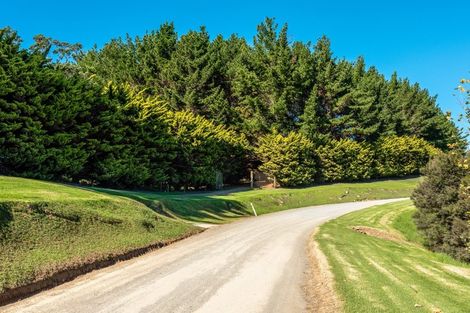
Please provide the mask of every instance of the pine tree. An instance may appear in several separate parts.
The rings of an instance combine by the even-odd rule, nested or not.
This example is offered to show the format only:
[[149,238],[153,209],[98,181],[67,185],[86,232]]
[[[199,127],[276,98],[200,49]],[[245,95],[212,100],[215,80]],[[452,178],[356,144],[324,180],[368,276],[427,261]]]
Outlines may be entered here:
[[305,108],[303,114],[300,119],[301,120],[300,125],[301,125],[300,130],[306,137],[314,143],[326,143],[328,135],[323,134],[319,131],[321,126],[321,122],[319,116],[318,108],[319,104],[318,99],[318,91],[316,86],[314,86],[306,103]]
[[37,118],[42,115],[41,94],[38,93],[39,73],[41,67],[45,62],[45,58],[38,54],[32,55],[19,47],[21,41],[16,32],[8,28],[0,29],[0,152],[0,168],[7,172],[19,175],[26,173],[33,174],[45,158],[43,138],[44,132]]
[[314,51],[312,56],[314,65],[315,84],[317,93],[317,108],[315,113],[317,122],[316,123],[317,132],[322,135],[331,136],[331,120],[333,116],[334,98],[334,93],[333,89],[335,65],[330,48],[330,41],[324,36],[318,40],[314,48]]
[[262,75],[256,63],[252,49],[244,40],[240,45],[240,50],[237,57],[230,64],[228,71],[231,83],[231,105],[235,107],[236,112],[240,119],[240,123],[238,129],[253,140],[261,134],[268,132],[270,125],[269,111],[264,102],[265,97],[263,91]]
[[382,89],[385,84],[384,80],[372,66],[367,72],[359,81],[356,87],[351,91],[350,98],[350,102],[348,108],[348,113],[345,117],[345,126],[344,135],[349,138],[361,141],[365,140],[370,141],[375,141],[378,137],[381,124],[379,117],[382,105]]
[[137,36],[135,40],[136,52],[136,56],[146,87],[151,89],[155,95],[165,86],[161,76],[164,69],[171,58],[172,55],[176,49],[177,39],[177,35],[173,23],[163,23],[157,31],[150,32],[142,37],[142,39]]

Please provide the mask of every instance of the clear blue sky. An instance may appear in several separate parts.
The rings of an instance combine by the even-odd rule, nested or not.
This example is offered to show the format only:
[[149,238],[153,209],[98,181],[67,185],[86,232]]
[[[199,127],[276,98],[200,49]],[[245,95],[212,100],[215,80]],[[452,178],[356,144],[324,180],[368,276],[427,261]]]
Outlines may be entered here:
[[407,77],[414,82],[418,82],[434,95],[438,95],[438,102],[444,111],[452,111],[454,116],[462,111],[456,98],[454,89],[462,77],[470,77],[470,1],[404,1],[400,0],[390,1],[254,1],[176,1],[88,1],[10,1],[2,3],[0,14],[0,27],[11,26],[22,36],[26,45],[30,45],[32,36],[39,33],[64,41],[82,43],[86,49],[96,44],[100,47],[111,38],[122,36],[128,33],[133,36],[158,28],[164,21],[173,21],[179,34],[204,24],[213,37],[220,33],[226,36],[235,33],[251,40],[256,31],[256,26],[267,16],[276,18],[279,24],[288,23],[291,40],[315,41],[324,33],[330,38],[335,56],[353,60],[359,55],[364,56],[368,65],[374,65],[388,77],[395,69],[401,77]]

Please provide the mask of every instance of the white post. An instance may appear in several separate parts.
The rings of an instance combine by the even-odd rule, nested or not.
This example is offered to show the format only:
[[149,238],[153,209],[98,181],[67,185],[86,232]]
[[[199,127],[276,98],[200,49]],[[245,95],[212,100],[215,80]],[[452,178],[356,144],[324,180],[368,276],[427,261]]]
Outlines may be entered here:
[[250,202],[254,215],[257,216],[257,215],[256,211],[252,202]]

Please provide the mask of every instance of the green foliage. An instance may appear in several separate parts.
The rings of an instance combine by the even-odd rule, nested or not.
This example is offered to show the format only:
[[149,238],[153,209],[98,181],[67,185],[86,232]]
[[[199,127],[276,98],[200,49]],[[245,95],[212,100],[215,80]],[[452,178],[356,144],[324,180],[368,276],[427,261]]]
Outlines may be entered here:
[[172,23],[166,23],[161,25],[159,29],[146,34],[141,38],[137,36],[134,40],[128,36],[124,39],[113,39],[100,50],[95,48],[82,55],[78,56],[77,61],[82,71],[88,76],[92,76],[102,84],[112,81],[117,84],[123,84],[128,83],[134,86],[143,86],[150,89],[149,93],[155,93],[157,89],[162,86],[161,76],[169,61],[176,47],[177,39],[177,34]]
[[381,138],[374,144],[370,144],[366,142],[358,142],[351,139],[332,140],[325,145],[319,147],[317,153],[320,161],[319,165],[320,171],[320,179],[326,181],[333,181],[367,179],[373,177],[391,177],[418,174],[421,168],[425,166],[430,157],[439,151],[424,140],[415,137],[399,136],[387,136]]
[[436,99],[418,85],[401,78],[395,73],[388,80],[373,67],[367,68],[364,59],[360,57],[354,62],[334,58],[329,39],[323,36],[313,45],[289,40],[287,23],[279,28],[274,19],[268,18],[258,26],[252,44],[241,38],[233,35],[226,39],[219,35],[212,40],[204,27],[197,31],[191,31],[178,37],[172,24],[164,24],[156,31],[141,37],[112,40],[100,50],[94,49],[78,58],[78,65],[86,75],[92,75],[102,82],[128,83],[146,89],[149,94],[160,94],[173,110],[189,110],[245,134],[252,144],[260,137],[274,130],[285,134],[291,131],[300,131],[316,144],[324,145],[331,139],[350,139],[372,142],[385,135],[414,136],[425,139],[439,149],[447,150],[449,143],[463,148],[464,142],[459,131],[436,104]]
[[[18,34],[7,28],[0,31],[0,171],[8,174],[76,182],[83,180],[102,185],[128,187],[175,188],[212,186],[216,172],[222,172],[226,181],[236,182],[245,173],[250,154],[249,146],[264,146],[258,138],[278,138],[276,134],[300,133],[316,147],[335,146],[331,153],[320,147],[323,159],[325,180],[350,180],[371,177],[372,166],[366,171],[370,153],[359,154],[361,160],[352,160],[353,151],[368,151],[378,138],[386,136],[399,136],[400,140],[382,139],[377,146],[377,176],[399,176],[417,173],[428,157],[423,139],[445,151],[449,146],[462,147],[463,141],[456,127],[438,108],[434,98],[416,84],[412,85],[395,74],[388,80],[373,67],[367,68],[362,57],[353,62],[335,59],[327,37],[321,37],[314,46],[300,42],[290,42],[287,24],[279,28],[274,19],[267,18],[259,27],[252,45],[238,36],[210,38],[205,28],[178,36],[172,23],[168,23],[142,37],[115,39],[98,49],[82,52],[79,44],[70,44],[39,35],[30,49],[21,49]],[[308,144],[308,151],[294,153],[301,159],[288,166],[280,176],[297,176],[287,173],[289,169],[317,162]],[[276,176],[280,183],[290,185],[310,183],[313,177],[304,170],[296,178],[282,179]],[[349,163],[341,162],[339,154],[348,159]],[[56,54],[55,62],[49,56],[50,52]],[[411,134],[421,139],[407,139]]]
[[434,251],[438,251],[447,253],[458,259],[465,261],[470,262],[470,216],[467,214],[470,209],[470,199],[468,179],[468,164],[461,157],[454,153],[439,153],[427,165],[424,173],[426,177],[413,193],[412,198],[418,210],[415,219],[418,229],[423,233],[425,241],[424,242],[427,247]]
[[380,133],[381,122],[379,115],[382,104],[387,99],[384,99],[384,87],[386,84],[384,77],[378,73],[376,69],[372,67],[367,72],[363,73],[363,61],[362,64],[356,65],[361,67],[358,76],[362,74],[362,78],[357,82],[357,86],[352,90],[348,96],[349,105],[348,106],[348,112],[344,115],[343,120],[344,127],[343,134],[350,138],[354,138],[357,140],[375,141]]
[[431,156],[437,153],[438,150],[424,140],[416,137],[402,136],[387,136],[387,137],[380,138],[376,144],[376,164],[377,174],[382,177],[399,176],[418,174],[421,168],[425,166]]
[[294,186],[308,184],[312,184],[316,170],[316,165],[314,159],[314,147],[312,143],[301,134],[295,132],[291,132],[285,136],[278,134],[274,134],[268,135],[260,139],[259,145],[256,149],[256,155],[263,162],[259,169],[265,172],[273,179],[282,186]]
[[319,166],[320,170],[320,179],[324,181],[347,181],[371,178],[374,174],[374,152],[371,146],[366,143],[361,143],[348,139],[332,140],[326,145],[319,148],[317,152],[320,162]]
[[[222,171],[228,180],[239,178],[243,173],[247,142],[235,132],[189,112],[175,112],[170,110],[171,103],[167,104],[147,90],[139,92],[128,83],[107,83],[103,86],[95,76],[88,79],[70,70],[52,63],[46,58],[50,45],[45,38],[30,51],[20,49],[17,34],[6,28],[0,34],[0,51],[5,57],[1,59],[0,115],[2,119],[0,125],[0,170],[6,173],[24,176],[77,182],[83,180],[107,186],[165,188],[169,187],[213,185],[216,171]],[[168,27],[163,27],[162,32],[169,32]],[[154,37],[145,37],[145,45],[149,40]]]
[[247,146],[246,140],[234,132],[220,125],[216,125],[212,122],[200,116],[194,114],[188,111],[181,111],[177,112],[169,111],[165,115],[170,128],[170,132],[177,143],[176,157],[172,165],[174,170],[172,178],[172,183],[176,185],[185,187],[207,185],[212,187],[215,183],[216,172],[219,171],[230,176],[240,177],[243,172],[243,161]]
[[88,121],[91,116],[90,106],[99,100],[99,90],[88,84],[82,77],[71,77],[63,71],[56,68],[40,52],[23,50],[19,47],[20,40],[15,32],[7,28],[0,30],[0,104],[0,168],[11,173],[53,179],[75,176],[82,170],[89,154],[84,147],[83,137],[89,133],[91,127]]

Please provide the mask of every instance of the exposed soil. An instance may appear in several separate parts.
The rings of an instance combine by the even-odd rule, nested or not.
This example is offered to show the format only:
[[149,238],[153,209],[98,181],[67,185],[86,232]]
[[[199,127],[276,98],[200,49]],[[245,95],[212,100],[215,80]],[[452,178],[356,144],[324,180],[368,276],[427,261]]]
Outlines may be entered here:
[[403,239],[398,235],[382,230],[370,227],[364,226],[352,226],[352,229],[357,232],[370,236],[382,239],[398,242],[403,242]]
[[[308,305],[308,312],[325,313],[333,313],[342,311],[342,303],[338,297],[334,289],[334,284],[333,275],[331,271],[326,257],[320,249],[317,242],[313,239],[308,243],[308,255],[310,267],[307,273],[307,279],[305,287]],[[314,238],[319,229],[317,228],[311,237]]]

